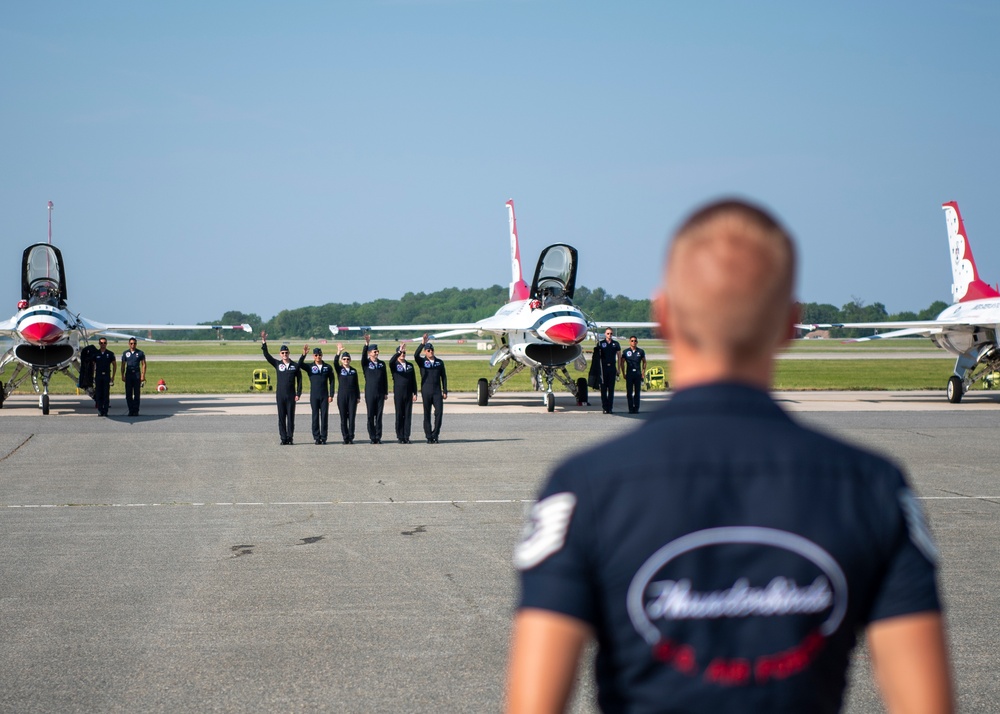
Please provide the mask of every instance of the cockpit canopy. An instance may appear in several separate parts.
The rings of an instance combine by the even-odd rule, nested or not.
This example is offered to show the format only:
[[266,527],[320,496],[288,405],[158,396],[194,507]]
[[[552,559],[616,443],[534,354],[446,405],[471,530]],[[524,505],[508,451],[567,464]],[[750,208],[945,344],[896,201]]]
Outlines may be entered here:
[[541,301],[543,307],[555,304],[571,303],[574,292],[577,266],[577,249],[565,244],[555,244],[544,249],[539,258],[532,283],[530,294],[532,298]]
[[44,243],[38,243],[25,249],[22,262],[22,300],[27,300],[30,305],[45,304],[59,307],[65,305],[66,295],[66,282],[61,253],[58,248]]

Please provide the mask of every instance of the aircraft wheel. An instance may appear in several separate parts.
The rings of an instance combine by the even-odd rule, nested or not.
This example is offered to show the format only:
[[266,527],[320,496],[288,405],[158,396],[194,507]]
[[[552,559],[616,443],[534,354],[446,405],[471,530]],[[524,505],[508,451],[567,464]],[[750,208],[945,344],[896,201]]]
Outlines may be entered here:
[[578,405],[589,404],[588,384],[587,379],[581,377],[577,379],[576,383],[577,389],[577,399]]
[[545,396],[545,404],[547,412],[553,412],[555,405],[555,398],[553,392],[547,392]]
[[489,382],[484,378],[479,378],[477,386],[477,404],[484,407],[488,405],[489,395]]
[[42,394],[40,399],[40,403],[41,409],[43,415],[48,415],[50,410],[49,399],[49,394]]
[[948,401],[954,404],[960,403],[963,396],[963,380],[955,375],[949,378],[947,386],[947,395]]

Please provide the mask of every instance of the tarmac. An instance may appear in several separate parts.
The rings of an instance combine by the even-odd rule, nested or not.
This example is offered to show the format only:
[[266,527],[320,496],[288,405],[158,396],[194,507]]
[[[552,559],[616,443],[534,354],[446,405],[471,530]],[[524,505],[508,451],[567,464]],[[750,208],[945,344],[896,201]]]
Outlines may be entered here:
[[[279,446],[272,395],[144,394],[141,417],[126,418],[123,399],[113,398],[110,418],[99,418],[86,397],[53,396],[50,416],[41,416],[34,397],[14,396],[0,412],[0,712],[84,711],[133,712],[275,711],[386,712],[486,712],[500,709],[516,581],[510,558],[526,508],[551,467],[567,454],[637,426],[669,393],[648,394],[640,415],[603,415],[597,402],[579,408],[568,394],[557,393],[556,413],[545,413],[539,393],[500,393],[483,409],[470,394],[452,394],[446,404],[441,444],[366,444],[362,404],[356,445],[340,445],[334,408],[329,445],[317,448],[309,435],[309,409],[299,405],[295,446]],[[1000,638],[1000,597],[995,586],[1000,552],[1000,487],[996,479],[1000,393],[974,391],[955,406],[940,392],[783,392],[775,396],[799,420],[887,454],[904,465],[924,506],[941,552],[941,577],[961,712],[994,712],[1000,697],[995,644]],[[869,672],[867,652],[858,647],[845,712],[883,712]],[[595,712],[590,671],[583,667],[571,712]],[[391,399],[385,421],[392,437]]]

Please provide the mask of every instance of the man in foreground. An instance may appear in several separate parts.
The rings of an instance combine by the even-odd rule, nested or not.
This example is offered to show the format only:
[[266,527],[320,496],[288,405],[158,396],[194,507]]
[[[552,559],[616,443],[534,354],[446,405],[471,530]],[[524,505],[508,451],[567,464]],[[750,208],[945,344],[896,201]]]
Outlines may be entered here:
[[864,629],[877,679],[889,712],[952,712],[951,680],[935,577],[935,549],[916,501],[899,469],[883,459],[798,426],[768,397],[775,353],[794,333],[794,248],[784,229],[765,212],[742,202],[728,201],[701,208],[680,228],[670,248],[664,282],[654,302],[654,311],[673,353],[672,378],[677,395],[638,430],[571,459],[556,470],[542,490],[514,559],[522,580],[521,604],[514,625],[507,703],[509,712],[558,712],[565,708],[583,645],[596,637],[598,700],[603,711],[836,712],[841,709],[849,654]]

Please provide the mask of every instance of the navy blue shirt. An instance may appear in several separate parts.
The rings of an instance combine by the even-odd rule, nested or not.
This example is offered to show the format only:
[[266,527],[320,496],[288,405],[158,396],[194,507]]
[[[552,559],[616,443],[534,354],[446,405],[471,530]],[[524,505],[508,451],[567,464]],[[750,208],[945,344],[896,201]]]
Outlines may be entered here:
[[630,347],[622,352],[622,359],[624,360],[626,372],[636,374],[642,375],[642,364],[645,359],[645,354],[642,348],[632,348]]
[[445,365],[440,359],[427,357],[423,354],[424,344],[417,346],[414,355],[414,362],[418,365],[421,376],[421,393],[426,396],[430,396],[436,393],[448,394],[447,379]]
[[105,377],[110,378],[112,365],[116,362],[115,354],[108,350],[101,352],[99,349],[93,356],[93,362],[95,366],[95,373],[96,377]]
[[306,355],[302,355],[298,361],[298,367],[310,380],[310,398],[328,398],[334,392],[335,374],[332,366],[322,361],[318,364],[314,361],[311,365],[306,363]]
[[121,360],[123,373],[131,373],[135,375],[140,375],[141,371],[141,363],[145,361],[145,356],[143,350],[128,350],[123,352]]
[[275,393],[277,399],[300,396],[302,391],[302,372],[296,362],[290,361],[286,363],[284,361],[275,359],[268,351],[266,342],[262,342],[261,346],[264,357],[276,370],[277,376]]
[[417,394],[417,386],[416,373],[412,363],[406,361],[400,358],[400,353],[397,347],[396,353],[389,360],[389,369],[392,374],[393,380],[394,393],[396,396],[407,397]]
[[597,679],[600,705],[603,711],[784,711],[839,712],[850,654],[859,631],[874,620],[940,609],[935,580],[935,549],[918,505],[901,472],[886,460],[797,425],[765,393],[745,386],[720,384],[681,390],[638,430],[573,458],[557,468],[541,492],[514,558],[522,580],[521,607],[548,609],[579,619],[593,626],[598,642]]
[[619,355],[621,348],[620,344],[614,339],[610,340],[603,339],[596,345],[594,356],[601,364],[605,372],[617,372]]

